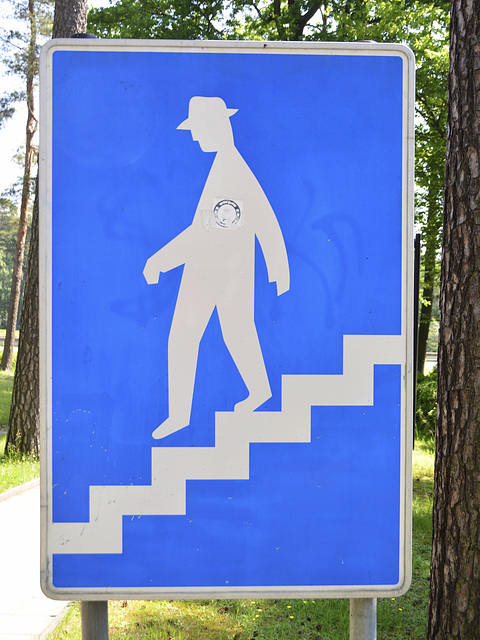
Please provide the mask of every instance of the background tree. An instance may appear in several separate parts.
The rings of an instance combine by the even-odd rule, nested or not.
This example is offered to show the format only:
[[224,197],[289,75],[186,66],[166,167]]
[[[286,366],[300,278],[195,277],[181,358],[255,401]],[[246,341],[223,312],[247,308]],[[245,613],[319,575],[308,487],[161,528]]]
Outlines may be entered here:
[[[26,100],[27,110],[25,149],[21,200],[18,223],[18,231],[13,268],[5,342],[0,368],[4,370],[10,370],[12,365],[15,337],[23,274],[23,266],[27,236],[28,222],[28,214],[32,176],[32,168],[36,151],[33,144],[33,139],[37,126],[34,104],[34,90],[35,80],[38,73],[38,54],[37,33],[39,29],[45,33],[48,29],[48,13],[44,10],[50,5],[45,1],[27,0],[26,3],[15,3],[15,18],[19,20],[26,20],[29,26],[26,34],[16,31],[10,31],[4,42],[8,46],[14,48],[15,52],[12,56],[4,60],[11,71],[22,76],[25,81],[25,90],[23,94]],[[16,92],[10,96],[10,104],[22,95]]]
[[28,210],[30,195],[31,174],[34,154],[33,139],[37,126],[37,121],[34,114],[34,102],[33,87],[36,70],[37,53],[36,48],[36,24],[33,0],[28,0],[27,14],[30,26],[28,44],[26,50],[26,63],[23,69],[26,75],[27,120],[26,129],[25,155],[21,203],[16,246],[12,276],[12,282],[4,347],[0,368],[5,371],[11,369],[13,359],[15,334],[20,297],[28,220]]
[[[8,430],[5,450],[7,454],[13,451],[39,454],[39,371],[38,280],[39,249],[38,244],[38,192],[36,193],[34,205],[28,267],[20,325],[20,336]],[[56,0],[53,28],[53,38],[70,37],[77,33],[84,33],[86,29],[88,6],[87,0]]]
[[443,252],[440,301],[441,319],[440,327],[436,441],[435,487],[433,513],[433,541],[428,633],[429,640],[454,639],[473,640],[479,637],[480,621],[480,378],[480,74],[480,0],[455,0],[451,6],[451,26],[445,195]]
[[423,50],[428,64],[420,64],[417,74],[417,113],[421,115],[416,126],[416,220],[423,239],[423,286],[421,298],[418,344],[418,372],[423,373],[426,359],[427,347],[435,294],[438,290],[439,279],[440,249],[442,239],[444,175],[446,135],[448,53],[448,29],[446,28],[449,15],[447,11],[442,11],[443,28],[436,49],[427,45]]
[[208,2],[201,0],[125,0],[102,9],[93,9],[89,12],[88,21],[89,32],[99,37],[120,38],[207,39],[219,39],[228,35],[224,23],[224,16],[227,8],[225,0],[215,0]]
[[4,196],[0,198],[0,328],[5,330],[8,312],[8,307],[12,278],[18,221],[15,202]]

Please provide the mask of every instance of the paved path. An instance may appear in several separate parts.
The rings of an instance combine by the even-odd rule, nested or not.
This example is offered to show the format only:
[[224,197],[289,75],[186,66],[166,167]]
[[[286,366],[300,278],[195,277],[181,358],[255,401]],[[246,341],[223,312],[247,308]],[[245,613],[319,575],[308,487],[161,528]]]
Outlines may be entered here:
[[39,481],[35,481],[23,487],[21,492],[8,492],[0,496],[0,640],[43,640],[56,625],[67,607],[67,602],[50,600],[43,595],[40,586],[40,497]]

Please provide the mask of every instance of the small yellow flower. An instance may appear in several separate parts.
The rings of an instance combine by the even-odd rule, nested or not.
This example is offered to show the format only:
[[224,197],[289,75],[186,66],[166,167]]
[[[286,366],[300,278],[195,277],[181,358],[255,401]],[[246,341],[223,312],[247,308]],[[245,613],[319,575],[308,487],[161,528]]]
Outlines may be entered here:
[[290,619],[294,619],[294,616],[292,615],[291,614]]
[[287,608],[291,608],[291,605],[287,605]]

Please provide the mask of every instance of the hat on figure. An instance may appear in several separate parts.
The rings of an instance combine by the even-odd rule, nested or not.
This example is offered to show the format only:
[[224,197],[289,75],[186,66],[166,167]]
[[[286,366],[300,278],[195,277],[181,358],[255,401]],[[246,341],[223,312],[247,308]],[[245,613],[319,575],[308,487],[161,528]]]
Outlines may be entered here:
[[214,122],[218,122],[235,114],[239,109],[227,108],[224,100],[218,97],[207,97],[195,96],[190,99],[189,106],[189,113],[188,118],[181,123],[177,128],[181,130],[191,130],[196,124],[203,123],[207,121]]

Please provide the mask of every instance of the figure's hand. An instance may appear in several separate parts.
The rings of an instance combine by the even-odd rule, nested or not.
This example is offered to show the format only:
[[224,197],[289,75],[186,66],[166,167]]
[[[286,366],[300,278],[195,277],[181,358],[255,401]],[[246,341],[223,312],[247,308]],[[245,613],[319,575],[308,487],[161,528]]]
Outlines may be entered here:
[[277,296],[279,296],[288,291],[289,289],[289,283],[285,283],[277,281]]
[[290,274],[288,271],[280,278],[276,278],[278,279],[273,282],[276,282],[277,286],[277,296],[281,296],[282,294],[287,292],[290,288]]
[[277,296],[282,295],[290,289],[290,273],[287,255],[284,253],[284,260],[271,261],[270,268],[267,262],[267,267],[269,275],[269,282],[273,282],[276,283],[277,291]]
[[143,274],[148,284],[154,284],[158,283],[160,271],[159,262],[158,258],[154,255],[147,260],[144,270],[143,269]]
[[268,281],[276,283],[277,291],[277,296],[281,295],[288,291],[290,287],[290,274],[288,266],[288,262],[285,269],[278,270],[274,277],[270,278]]

